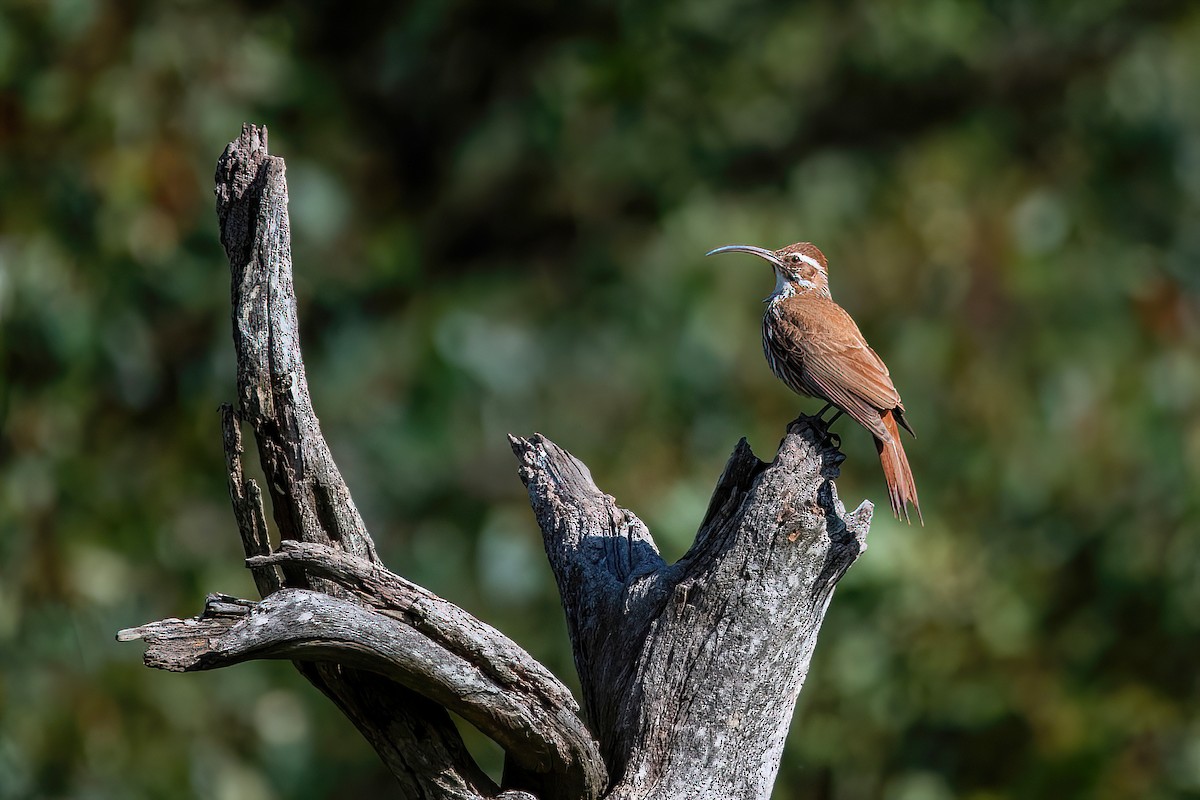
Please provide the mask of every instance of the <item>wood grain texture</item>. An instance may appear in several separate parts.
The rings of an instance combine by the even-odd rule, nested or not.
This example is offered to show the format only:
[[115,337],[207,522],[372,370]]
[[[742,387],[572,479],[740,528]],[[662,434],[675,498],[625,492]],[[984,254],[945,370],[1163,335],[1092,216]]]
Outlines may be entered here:
[[[144,638],[151,644],[145,663],[156,668],[182,670],[209,669],[252,658],[287,658],[355,724],[399,782],[402,798],[536,797],[569,799],[597,797],[607,780],[602,759],[569,691],[519,646],[451,604],[385,570],[323,436],[311,402],[301,353],[293,282],[284,162],[268,153],[266,129],[247,124],[218,161],[216,195],[222,242],[230,261],[233,338],[237,360],[238,408],[222,407],[221,420],[230,498],[250,569],[264,600],[259,604],[222,597],[211,599],[204,614],[193,620],[167,620],[120,633],[122,640]],[[468,752],[447,710],[454,710],[505,747],[507,766],[501,788],[485,775]],[[273,554],[259,485],[244,475],[241,421],[252,427],[282,548]]]
[[[375,669],[387,669],[387,657],[397,642],[386,636],[379,647],[366,609],[324,594],[303,590],[284,589],[258,603],[221,595],[209,595],[203,614],[193,619],[167,619],[119,632],[119,641],[143,640],[149,645],[144,658],[147,666],[178,672],[217,669],[253,659],[291,659],[310,664],[355,665],[354,673],[362,677],[355,684],[355,702],[374,694],[380,704],[345,709],[374,746],[398,780],[403,797],[472,800],[493,796],[496,785],[473,764],[460,739],[447,739],[423,722],[446,711],[417,692],[402,690],[387,674],[375,674]],[[392,714],[398,700],[411,704],[408,714]],[[419,749],[408,747],[406,743],[417,738],[427,739]],[[372,629],[372,635],[362,639],[363,625]],[[333,686],[333,699],[338,700],[341,686]]]
[[[412,630],[411,654],[397,652],[393,657],[395,679],[458,714],[500,744],[509,756],[511,769],[523,775],[517,783],[525,788],[537,788],[543,797],[593,797],[602,790],[608,778],[596,742],[582,720],[577,702],[561,681],[504,634],[420,586],[380,566],[319,545],[285,541],[278,553],[248,559],[248,567],[295,562],[349,590],[357,600],[389,618],[376,622],[381,633],[394,637],[390,627],[398,624]],[[404,666],[405,658],[417,657],[413,664]]]
[[[847,515],[832,483],[842,459],[818,421],[802,417],[790,426],[772,463],[763,463],[740,441],[720,478],[691,550],[676,564],[664,563],[645,524],[598,489],[585,465],[542,435],[511,439],[565,609],[588,722],[564,685],[504,634],[384,567],[321,433],[307,387],[297,328],[283,162],[267,153],[266,130],[246,125],[217,165],[217,209],[232,276],[233,327],[238,370],[238,406],[221,408],[228,486],[238,528],[262,602],[211,595],[201,616],[189,620],[169,619],[120,632],[119,640],[145,640],[147,665],[175,671],[211,669],[259,658],[287,658],[353,722],[398,780],[401,798],[592,800],[596,798],[767,798],[773,784],[790,720],[834,586],[864,548],[873,508],[867,503]],[[499,786],[478,768],[448,715],[452,710],[505,748],[505,771]],[[261,491],[243,469],[242,421],[252,428],[266,479],[280,544],[272,549]]]
[[253,428],[272,501],[274,516],[281,538],[326,544],[376,562],[375,547],[327,446],[311,402],[301,350],[292,272],[288,196],[283,159],[268,154],[266,129],[246,124],[240,137],[229,144],[217,163],[216,206],[222,242],[230,262],[233,335],[236,354],[239,417]]
[[[287,562],[301,564],[350,589],[359,603],[308,590],[284,589],[257,603],[219,595],[210,596],[204,614],[189,620],[166,620],[120,632],[121,640],[144,639],[149,646],[145,658],[148,666],[179,672],[214,669],[253,659],[269,658],[335,665],[386,679],[467,720],[503,746],[525,778],[523,788],[536,788],[542,797],[595,797],[607,779],[597,746],[578,714],[577,704],[567,688],[507,637],[450,603],[379,566],[320,545],[286,543],[280,553],[249,559],[253,567]],[[476,790],[497,790],[481,772],[471,775]],[[388,696],[387,682],[373,682],[373,690]]]
[[615,783],[606,798],[766,798],[770,795],[790,720],[834,586],[864,548],[873,508],[868,502],[847,515],[831,481],[843,457],[828,442],[821,422],[802,417],[791,425],[772,463],[759,462],[743,439],[737,446],[720,478],[693,547],[677,564],[665,565],[642,521],[598,489],[583,463],[540,435],[511,440],[562,596],[587,710]]

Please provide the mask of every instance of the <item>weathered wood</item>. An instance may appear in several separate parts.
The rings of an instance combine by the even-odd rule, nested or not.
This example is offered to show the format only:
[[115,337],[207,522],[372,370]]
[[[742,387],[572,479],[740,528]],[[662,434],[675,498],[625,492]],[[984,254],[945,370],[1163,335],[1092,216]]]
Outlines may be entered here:
[[607,777],[596,741],[579,716],[579,706],[567,688],[535,659],[499,631],[468,614],[464,610],[383,567],[319,545],[286,541],[278,553],[247,559],[251,568],[268,564],[297,563],[351,591],[359,602],[378,610],[395,622],[378,621],[379,635],[394,638],[400,635],[389,630],[389,624],[410,628],[411,665],[405,663],[398,651],[390,676],[463,717],[502,746],[511,760],[510,779],[516,780],[513,769],[525,776],[517,782],[525,788],[538,787],[543,796],[590,797],[603,790]]
[[[241,136],[229,144],[217,163],[216,204],[222,242],[230,262],[233,335],[237,360],[238,416],[252,426],[272,501],[273,515],[282,540],[297,539],[341,548],[376,562],[375,548],[324,440],[309,395],[301,352],[292,274],[287,188],[284,161],[267,153],[267,129],[244,124]],[[411,702],[397,703],[384,699],[376,678],[324,663],[296,661],[298,670],[341,708],[372,744],[394,775],[423,793],[444,793],[477,784],[479,772],[448,715]],[[337,585],[311,581],[301,569],[284,570],[283,585],[337,592]],[[379,719],[380,708],[394,706],[394,718]],[[427,777],[431,767],[452,779]],[[235,516],[241,516],[235,494]]]
[[542,436],[511,440],[562,596],[588,714],[614,781],[608,798],[767,798],[774,782],[790,720],[834,586],[864,548],[873,507],[867,502],[847,515],[832,483],[843,457],[830,442],[820,421],[803,417],[791,425],[772,464],[761,463],[742,440],[722,474],[693,547],[677,564],[665,565],[642,521],[597,488],[584,464]]
[[[357,670],[356,697],[376,695],[379,705],[343,707],[356,726],[380,740],[369,739],[399,781],[402,797],[452,798],[456,800],[480,800],[495,795],[496,785],[474,765],[460,740],[444,738],[422,723],[422,719],[446,713],[439,705],[368,670],[383,657],[380,652],[362,653],[362,643],[346,644],[343,636],[366,610],[320,593],[285,588],[260,603],[221,595],[209,595],[203,614],[193,619],[167,619],[118,632],[118,641],[144,640],[149,646],[144,657],[147,666],[178,672],[214,669],[257,658],[288,658],[336,664],[344,649],[352,651],[341,663],[357,663],[367,668]],[[431,736],[419,750],[408,749],[405,743]],[[408,713],[394,714],[401,701],[409,706]],[[394,770],[396,764],[403,764],[408,770]],[[301,639],[308,633],[312,641]]]
[[[329,450],[311,404],[299,345],[283,161],[267,154],[266,130],[247,125],[217,164],[217,206],[223,244],[230,259],[239,408],[222,407],[222,432],[231,502],[261,603],[213,594],[199,618],[166,620],[120,632],[120,640],[145,639],[149,666],[179,671],[215,668],[254,658],[287,658],[349,717],[397,778],[403,797],[524,800],[688,798],[767,798],[776,774],[786,732],[834,586],[864,548],[873,508],[867,502],[847,515],[833,485],[842,458],[818,420],[802,417],[790,426],[773,462],[764,464],[741,441],[720,478],[693,546],[677,564],[666,565],[642,521],[599,490],[584,464],[540,435],[511,440],[562,598],[589,723],[563,684],[512,641],[456,606],[384,568]],[[495,785],[468,754],[447,710],[453,710],[499,743],[506,752],[503,786]],[[240,420],[253,428],[281,543],[272,553],[260,490],[243,472]]]
[[[269,554],[271,550],[268,528],[260,490],[255,480],[245,478],[242,460],[244,453],[240,426],[232,406],[223,403],[220,408],[222,434],[227,470],[227,483],[235,518],[247,558]],[[282,588],[282,579],[275,565],[266,564],[250,568],[259,594],[265,598]]]
[[[294,541],[341,551],[350,561],[380,566],[374,545],[324,439],[309,394],[301,351],[292,271],[284,160],[268,154],[266,129],[247,125],[218,161],[216,176],[217,209],[222,241],[230,261],[233,335],[237,358],[238,412],[223,411],[222,421],[231,496],[248,557],[270,553],[258,486],[242,476],[239,418],[252,427],[271,496],[274,519],[284,546]],[[406,681],[387,682],[350,664],[335,664],[326,659],[296,659],[297,668],[351,718],[405,788],[405,796],[454,797],[490,792],[492,787],[467,752],[441,701],[424,699],[434,685],[423,680],[438,669],[444,650],[425,648],[422,670],[411,668]],[[549,716],[570,729],[569,744],[550,745],[556,758],[546,757],[537,750],[542,741],[515,715],[489,723],[486,730],[505,746],[513,768],[506,771],[505,785],[538,791],[546,798],[595,796],[606,781],[594,742],[572,708],[562,702],[570,696],[556,681]],[[386,606],[385,598],[368,599],[330,579],[330,569],[313,569],[314,559],[283,557],[250,565],[264,598],[282,586],[317,590],[375,607]],[[486,661],[497,652],[471,639],[489,629],[464,613],[441,630],[444,636],[460,635],[459,650],[480,671],[537,664],[514,644],[504,639],[507,662],[493,666]],[[490,719],[482,710],[478,720]]]
[[[375,547],[326,444],[310,398],[301,351],[292,273],[288,196],[283,159],[268,155],[266,129],[246,124],[240,137],[228,146],[218,162],[216,174],[216,203],[222,242],[230,262],[232,282],[232,313],[240,418],[253,428],[281,538],[326,544],[376,562]],[[289,585],[297,585],[301,578],[289,575]]]
[[[372,608],[309,590],[282,589],[259,603],[218,595],[210,596],[204,614],[192,620],[163,620],[119,633],[122,642],[140,638],[147,642],[146,665],[177,672],[216,669],[252,659],[281,659],[337,665],[380,675],[465,718],[504,747],[524,773],[539,776],[538,783],[555,787],[550,795],[571,798],[594,796],[603,786],[605,774],[596,744],[577,715],[578,708],[568,690],[531,657],[505,637],[444,600],[380,568],[314,544],[305,551],[291,550],[286,557],[357,582]],[[496,791],[480,773],[474,775],[476,790]],[[270,564],[271,556],[257,559]]]

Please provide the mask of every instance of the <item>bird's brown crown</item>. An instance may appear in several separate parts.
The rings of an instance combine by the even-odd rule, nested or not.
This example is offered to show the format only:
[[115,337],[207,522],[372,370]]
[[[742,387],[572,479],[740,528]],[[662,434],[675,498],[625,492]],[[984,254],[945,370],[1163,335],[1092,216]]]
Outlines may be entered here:
[[811,287],[828,294],[828,280],[827,261],[823,253],[811,242],[799,242],[774,251],[777,263],[784,273],[785,277],[802,287]]
[[776,256],[783,262],[804,263],[804,259],[797,261],[788,258],[794,254],[809,258],[818,263],[823,271],[827,271],[828,266],[826,258],[819,248],[810,242],[798,242],[775,251]]

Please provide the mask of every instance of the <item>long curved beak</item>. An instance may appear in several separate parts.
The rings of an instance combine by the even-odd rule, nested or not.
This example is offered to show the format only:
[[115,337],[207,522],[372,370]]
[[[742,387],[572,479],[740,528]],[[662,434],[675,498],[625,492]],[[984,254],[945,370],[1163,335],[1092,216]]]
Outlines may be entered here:
[[706,256],[723,253],[732,252],[743,252],[755,255],[769,262],[774,266],[781,267],[783,266],[777,257],[772,251],[759,247],[748,245],[735,244],[719,247],[708,252]]

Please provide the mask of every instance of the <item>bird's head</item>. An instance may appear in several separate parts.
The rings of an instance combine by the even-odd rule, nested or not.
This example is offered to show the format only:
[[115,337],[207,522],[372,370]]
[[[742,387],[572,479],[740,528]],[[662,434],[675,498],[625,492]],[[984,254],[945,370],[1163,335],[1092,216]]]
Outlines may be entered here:
[[750,245],[729,245],[717,248],[705,255],[710,255],[729,252],[746,252],[759,257],[771,264],[776,276],[776,286],[772,297],[789,296],[806,292],[813,292],[830,298],[826,258],[816,246],[808,242],[799,242],[774,251]]

